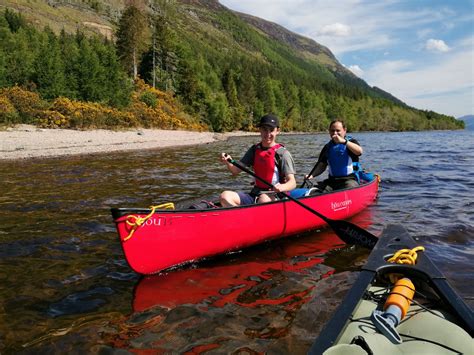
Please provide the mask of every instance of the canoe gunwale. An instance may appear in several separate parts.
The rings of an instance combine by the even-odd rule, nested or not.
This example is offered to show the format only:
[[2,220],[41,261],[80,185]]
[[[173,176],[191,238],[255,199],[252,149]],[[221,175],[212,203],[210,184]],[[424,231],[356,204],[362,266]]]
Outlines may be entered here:
[[[311,200],[323,196],[338,195],[347,191],[358,190],[369,188],[371,185],[379,183],[377,177],[375,179],[367,183],[355,187],[333,191],[331,192],[301,197],[297,199],[300,201]],[[150,213],[150,208],[144,208],[140,207],[134,208],[114,208],[110,208],[113,219],[116,220],[120,218],[131,214],[144,215]],[[242,205],[233,207],[220,207],[214,210],[224,211],[254,208],[258,208],[264,205],[266,206],[291,202],[291,199],[283,199],[274,201],[263,204]],[[208,209],[195,209],[157,210],[156,213],[164,214],[183,213],[195,214],[198,213],[208,213],[213,211],[214,209],[210,208]]]

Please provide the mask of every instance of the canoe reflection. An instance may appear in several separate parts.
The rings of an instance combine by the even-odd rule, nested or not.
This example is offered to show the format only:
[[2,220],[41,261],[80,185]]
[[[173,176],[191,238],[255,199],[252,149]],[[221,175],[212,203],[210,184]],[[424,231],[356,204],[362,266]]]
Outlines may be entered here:
[[[253,307],[263,304],[280,304],[289,301],[289,298],[300,297],[304,298],[310,291],[314,284],[303,290],[298,294],[292,293],[288,295],[284,292],[278,293],[278,297],[274,297],[274,290],[283,274],[300,273],[310,273],[314,266],[323,263],[328,256],[328,252],[334,249],[347,246],[329,229],[315,231],[299,237],[292,237],[247,249],[236,258],[227,255],[183,269],[145,277],[139,280],[134,290],[133,307],[134,312],[140,312],[155,306],[171,308],[184,304],[197,304],[202,303],[208,306],[221,307],[228,303],[232,303],[247,307]],[[367,228],[371,223],[371,213],[367,210],[350,220],[363,228]],[[332,262],[326,263],[316,272],[319,278],[326,277],[334,272]],[[349,265],[351,260],[345,260]]]
[[144,277],[137,284],[134,291],[133,311],[142,311],[155,306],[160,306],[171,308],[184,304],[197,304],[205,301],[209,305],[219,307],[229,303],[234,303],[244,305],[248,307],[264,303],[281,303],[287,301],[283,298],[273,299],[266,295],[264,289],[258,291],[259,296],[248,296],[249,291],[273,277],[275,273],[290,272],[302,272],[323,261],[323,255],[329,250],[342,245],[340,241],[332,232],[320,232],[317,237],[317,243],[311,240],[299,241],[299,243],[282,243],[277,246],[272,242],[272,251],[264,250],[263,255],[255,255],[263,250],[252,250],[251,254],[244,258],[240,257],[229,264],[228,259],[225,265],[217,265],[214,261],[211,266],[205,266],[193,269],[176,270],[170,273]]

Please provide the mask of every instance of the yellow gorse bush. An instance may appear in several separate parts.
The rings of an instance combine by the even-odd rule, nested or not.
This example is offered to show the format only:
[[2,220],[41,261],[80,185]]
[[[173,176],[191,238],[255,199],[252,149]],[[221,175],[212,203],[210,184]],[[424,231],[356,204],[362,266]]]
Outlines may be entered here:
[[182,111],[177,100],[170,94],[151,87],[139,79],[135,84],[135,90],[132,95],[130,104],[122,110],[99,103],[77,101],[63,97],[58,97],[52,102],[46,102],[36,93],[17,86],[0,90],[0,123],[34,123],[45,128],[96,129],[116,129],[138,127],[165,129],[186,129],[202,131],[208,128]]
[[0,96],[0,112],[5,113],[12,113],[16,112],[16,110],[15,108],[8,98],[4,96]]
[[6,96],[1,96],[0,94],[0,124],[5,124],[16,123],[17,120],[18,122],[19,116],[18,118],[18,113],[14,106]]
[[[174,129],[190,129],[192,125],[189,121],[183,120],[177,117],[178,109],[178,104],[174,98],[169,94],[161,91],[146,84],[139,78],[135,83],[135,90],[132,94],[132,102],[129,107],[129,111],[136,116],[144,127],[151,128]],[[156,107],[150,107],[147,103],[143,101],[144,94],[147,94],[148,97],[153,96],[156,101]]]
[[27,90],[18,86],[12,86],[14,87],[0,89],[0,97],[7,98],[14,107],[19,116],[20,122],[25,123],[32,123],[36,120],[34,118],[38,112],[42,110],[47,106],[46,102],[42,100],[38,94]]
[[[65,119],[61,121],[60,128],[90,129],[99,128],[126,128],[138,126],[138,121],[130,113],[118,110],[118,109],[96,103],[76,101],[61,97],[54,100],[52,104],[51,109],[63,115]],[[54,116],[40,121],[41,126],[46,127],[55,128],[56,121]]]

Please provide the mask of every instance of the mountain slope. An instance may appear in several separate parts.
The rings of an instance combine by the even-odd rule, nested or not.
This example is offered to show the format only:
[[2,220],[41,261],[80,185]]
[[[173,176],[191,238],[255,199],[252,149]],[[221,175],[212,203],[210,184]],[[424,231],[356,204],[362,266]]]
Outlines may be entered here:
[[[223,15],[225,20],[229,20],[228,14],[232,13],[237,17],[264,36],[292,50],[283,54],[283,56],[298,58],[306,65],[314,65],[324,67],[337,76],[338,80],[360,87],[371,92],[374,96],[396,101],[394,97],[382,94],[380,89],[373,89],[338,62],[336,58],[328,48],[319,44],[313,40],[294,33],[277,24],[246,14],[230,10],[215,0],[180,0],[176,2],[184,9],[180,19],[181,26],[185,28],[188,33],[199,32],[203,40],[207,37],[214,37],[220,45],[226,45],[231,48],[238,44],[241,50],[245,51],[256,58],[261,57],[262,47],[249,48],[246,35],[241,38],[232,37],[226,34],[230,28],[220,27],[219,20],[214,17],[215,14]],[[0,8],[10,8],[19,11],[28,20],[34,23],[40,28],[47,26],[58,32],[63,29],[67,32],[73,33],[78,30],[88,33],[99,33],[107,38],[112,39],[116,30],[116,24],[125,6],[126,0],[88,0],[50,1],[46,2],[38,1],[33,2],[26,0],[3,0]]]
[[[459,122],[453,118],[412,108],[382,89],[370,86],[339,63],[330,50],[312,40],[294,33],[277,24],[227,9],[216,0],[191,0],[159,1],[153,2],[153,8],[144,6],[140,8],[145,14],[160,18],[154,26],[160,28],[156,51],[150,44],[141,61],[139,71],[141,77],[150,84],[156,76],[158,88],[171,92],[182,102],[187,112],[217,131],[235,129],[253,129],[258,117],[265,112],[272,112],[281,116],[284,130],[324,130],[332,118],[343,117],[352,130],[409,130],[454,128]],[[24,0],[4,0],[0,6],[16,9],[30,22],[40,29],[46,24],[57,33],[63,29],[70,33],[78,31],[89,33],[96,32],[113,39],[125,4],[125,0],[52,0],[47,2]]]
[[326,66],[334,71],[338,71],[347,75],[354,75],[350,71],[340,64],[330,50],[326,47],[319,44],[313,40],[294,33],[277,24],[246,14],[238,12],[233,12],[236,14],[246,22],[251,25],[260,30],[260,31],[274,40],[287,44],[291,48],[300,54],[302,58],[315,61]]
[[458,119],[465,122],[465,128],[468,130],[474,130],[474,115],[467,115],[463,116],[458,118]]
[[[372,88],[363,80],[356,76],[339,62],[329,49],[313,40],[292,32],[277,24],[253,16],[228,9],[215,0],[180,0],[180,3],[188,6],[188,20],[193,22],[193,27],[188,26],[188,32],[191,28],[195,31],[211,25],[212,29],[206,28],[203,32],[208,31],[207,36],[213,37],[217,33],[216,42],[221,46],[231,48],[238,44],[240,49],[257,58],[264,59],[267,63],[274,64],[271,58],[274,54],[280,59],[305,71],[317,76],[319,81],[332,81],[347,87],[356,88],[365,92],[373,97],[385,99],[400,105],[405,105],[403,102],[379,88]],[[255,41],[255,31],[264,38],[265,42]],[[235,35],[235,23],[240,20],[239,34]],[[232,36],[223,41],[219,37],[225,33]],[[268,50],[269,42],[277,44]],[[202,12],[198,9],[207,9]],[[197,17],[198,21],[193,21]],[[234,26],[229,24],[234,22]],[[207,37],[203,34],[202,38]]]

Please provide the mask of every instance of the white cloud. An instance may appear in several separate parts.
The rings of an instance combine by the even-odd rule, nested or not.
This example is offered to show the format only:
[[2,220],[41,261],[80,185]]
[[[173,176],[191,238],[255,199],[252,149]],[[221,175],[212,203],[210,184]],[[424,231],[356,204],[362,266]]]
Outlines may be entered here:
[[430,39],[426,41],[425,47],[427,50],[441,52],[448,52],[450,49],[443,40]]
[[257,16],[277,23],[289,29],[311,38],[326,46],[337,55],[363,49],[370,50],[384,50],[404,40],[396,36],[396,31],[431,24],[443,15],[438,11],[423,8],[418,11],[403,11],[394,7],[399,2],[389,0],[381,2],[374,1],[340,0],[336,1],[322,0],[273,1],[269,0],[222,0],[224,4],[240,11],[251,13]]
[[377,63],[372,67],[365,70],[364,78],[369,84],[382,88],[408,104],[421,109],[427,109],[457,117],[474,112],[473,97],[474,97],[473,72],[474,53],[472,47],[466,50],[462,48],[456,52],[451,51],[448,57],[440,58],[436,61],[421,65],[408,61],[386,61]]
[[361,77],[363,76],[364,72],[359,66],[360,65],[351,65],[347,67],[350,71],[356,75],[356,76]]
[[323,26],[319,32],[319,34],[329,36],[345,37],[350,35],[351,33],[351,28],[348,26],[344,24],[338,23],[334,23],[332,24]]

